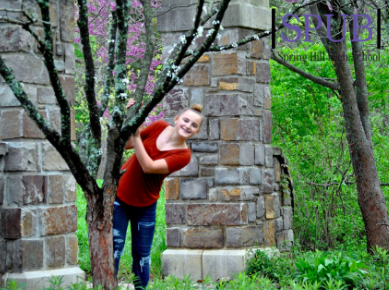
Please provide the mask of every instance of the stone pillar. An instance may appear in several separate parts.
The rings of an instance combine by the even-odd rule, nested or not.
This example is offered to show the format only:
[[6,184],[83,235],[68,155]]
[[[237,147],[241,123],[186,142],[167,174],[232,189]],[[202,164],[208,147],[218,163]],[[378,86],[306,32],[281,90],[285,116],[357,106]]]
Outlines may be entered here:
[[[232,277],[234,273],[244,270],[245,266],[247,249],[254,247],[264,248],[277,246],[280,251],[287,250],[291,243],[286,241],[293,241],[291,199],[285,200],[280,191],[282,152],[278,149],[274,150],[270,145],[272,138],[272,125],[270,89],[270,69],[269,65],[270,53],[269,37],[229,51],[205,54],[184,78],[183,84],[174,88],[164,99],[164,110],[169,122],[173,123],[173,117],[183,108],[195,103],[203,104],[205,117],[199,134],[189,142],[192,152],[192,159],[189,165],[180,171],[173,174],[165,181],[167,237],[166,238],[168,249],[164,252],[162,262],[164,275],[174,275],[181,278],[188,275],[195,280],[203,279],[208,275],[215,279],[228,276]],[[224,28],[218,43],[223,45],[237,41],[251,34],[270,29],[271,15],[267,0],[243,1],[231,1],[222,24]],[[194,1],[164,0],[158,20],[158,27],[162,34],[164,47],[163,58],[167,57],[174,44],[185,31],[191,28],[195,12],[195,5],[187,5]],[[196,45],[200,45],[204,38],[196,39]]]
[[[0,286],[4,288],[11,279],[19,283],[25,283],[27,289],[41,289],[50,285],[46,282],[53,276],[63,276],[63,286],[80,281],[86,274],[77,266],[78,258],[78,242],[75,233],[77,229],[77,209],[74,203],[76,199],[76,183],[65,162],[30,119],[4,80],[0,76],[0,282]],[[26,92],[42,113],[56,129],[60,130],[60,113],[41,54],[33,37],[19,26],[5,23],[0,23],[0,54],[12,69],[17,79],[23,83]],[[50,1],[50,13],[53,30],[55,61],[65,93],[70,103],[74,105],[74,74],[75,62],[73,41],[74,37],[74,2],[67,0]],[[35,1],[0,0],[0,8],[21,9],[23,2],[40,16],[40,10]],[[0,11],[0,15],[6,15],[14,18],[26,20],[20,13]],[[43,38],[43,29],[40,22],[35,27],[39,35]],[[72,137],[74,141],[74,114],[73,112],[72,127]]]

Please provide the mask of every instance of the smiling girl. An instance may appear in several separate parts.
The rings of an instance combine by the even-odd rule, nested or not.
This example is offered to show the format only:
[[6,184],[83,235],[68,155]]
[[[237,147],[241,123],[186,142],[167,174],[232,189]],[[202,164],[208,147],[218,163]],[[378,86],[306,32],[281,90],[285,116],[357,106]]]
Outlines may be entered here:
[[[202,105],[191,105],[174,118],[175,127],[162,120],[152,123],[142,130],[138,129],[126,144],[125,149],[135,149],[135,154],[122,166],[122,170],[126,170],[119,182],[117,197],[114,203],[113,237],[114,247],[114,254],[116,273],[118,273],[119,261],[123,251],[128,224],[131,221],[132,251],[133,264],[132,269],[136,279],[135,283],[136,289],[145,289],[149,281],[150,269],[150,255],[155,227],[156,207],[163,180],[168,175],[183,168],[190,162],[191,152],[185,141],[198,133],[202,122]],[[135,103],[131,98],[127,105],[127,109]]]

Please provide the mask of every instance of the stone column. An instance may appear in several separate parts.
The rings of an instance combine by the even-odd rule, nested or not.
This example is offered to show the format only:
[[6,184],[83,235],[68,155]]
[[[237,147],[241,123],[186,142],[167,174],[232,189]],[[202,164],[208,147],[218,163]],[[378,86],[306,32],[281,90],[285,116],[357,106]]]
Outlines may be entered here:
[[[173,123],[173,117],[183,108],[195,103],[203,104],[205,117],[199,134],[189,142],[192,152],[192,160],[188,166],[172,175],[165,182],[166,197],[167,249],[163,254],[162,262],[164,275],[174,275],[181,278],[190,274],[193,280],[203,279],[208,275],[215,279],[232,275],[245,269],[247,249],[254,247],[265,248],[276,246],[282,251],[288,250],[293,240],[293,232],[291,228],[292,212],[290,195],[280,193],[281,165],[285,162],[280,149],[273,149],[270,145],[272,138],[272,125],[270,89],[270,45],[269,38],[250,43],[233,51],[205,54],[184,78],[184,83],[174,88],[164,99],[164,110],[169,122]],[[270,29],[271,15],[267,0],[243,1],[231,1],[222,24],[224,29],[221,33],[219,44],[223,45],[237,41],[251,34]],[[164,48],[163,57],[167,57],[169,51],[183,33],[191,27],[195,12],[195,5],[190,5],[193,1],[164,0],[158,20],[158,27],[162,34]],[[201,37],[195,42],[199,46],[205,37]]]
[[[78,256],[78,242],[75,233],[77,229],[77,209],[74,203],[76,199],[76,183],[65,162],[30,119],[4,80],[0,76],[0,281],[0,286],[4,288],[9,280],[26,284],[27,289],[41,289],[49,286],[48,281],[52,276],[63,276],[63,286],[80,281],[84,276],[84,272],[77,266]],[[18,25],[0,23],[0,54],[12,69],[17,79],[23,83],[26,92],[42,113],[56,129],[60,130],[60,113],[41,54],[33,37]],[[50,13],[53,30],[55,62],[67,97],[71,104],[74,104],[74,75],[75,61],[73,41],[74,37],[74,2],[67,0],[50,1]],[[21,9],[23,2],[40,16],[39,8],[35,1],[0,0],[0,8]],[[14,18],[26,20],[20,13],[0,11],[0,15],[6,15]],[[40,22],[35,27],[42,38],[43,30]],[[74,141],[74,112],[72,123],[72,137]]]

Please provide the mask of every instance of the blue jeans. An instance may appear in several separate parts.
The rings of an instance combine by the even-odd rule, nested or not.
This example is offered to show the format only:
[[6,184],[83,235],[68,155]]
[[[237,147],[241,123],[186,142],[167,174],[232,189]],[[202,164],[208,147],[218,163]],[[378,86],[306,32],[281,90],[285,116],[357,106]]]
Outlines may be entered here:
[[119,263],[123,251],[129,221],[131,222],[132,252],[133,263],[132,270],[135,276],[135,283],[136,289],[145,289],[148,283],[150,274],[150,265],[151,261],[150,256],[155,227],[156,209],[157,202],[147,207],[137,207],[129,205],[116,198],[114,205],[113,228],[113,235],[114,257],[116,272],[118,275]]

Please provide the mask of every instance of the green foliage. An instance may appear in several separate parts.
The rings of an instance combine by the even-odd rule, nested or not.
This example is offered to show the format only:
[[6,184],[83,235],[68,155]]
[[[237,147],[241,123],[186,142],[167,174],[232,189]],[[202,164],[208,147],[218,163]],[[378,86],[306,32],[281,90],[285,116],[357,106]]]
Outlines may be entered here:
[[250,276],[260,274],[269,278],[274,278],[277,276],[274,272],[274,268],[272,263],[266,252],[262,250],[258,249],[254,251],[250,249],[249,253],[250,257],[252,254],[252,258],[248,261],[246,270],[246,274]]
[[16,290],[23,289],[27,286],[26,285],[25,283],[19,284],[15,281],[13,280],[9,280],[7,283],[6,287],[4,288],[0,288],[0,290]]
[[335,284],[338,287],[355,286],[358,281],[366,274],[365,267],[361,261],[356,261],[340,252],[336,254],[328,252],[322,252],[318,251],[314,253],[312,252],[307,253],[307,254],[297,258],[295,262],[296,271],[293,275],[295,280],[310,283],[318,282],[322,283],[324,289],[344,289],[342,288],[333,288]]

